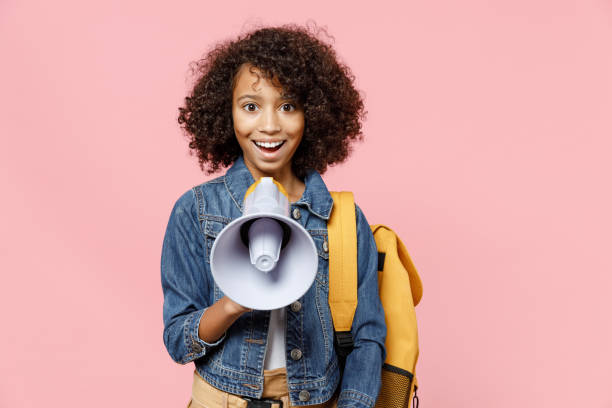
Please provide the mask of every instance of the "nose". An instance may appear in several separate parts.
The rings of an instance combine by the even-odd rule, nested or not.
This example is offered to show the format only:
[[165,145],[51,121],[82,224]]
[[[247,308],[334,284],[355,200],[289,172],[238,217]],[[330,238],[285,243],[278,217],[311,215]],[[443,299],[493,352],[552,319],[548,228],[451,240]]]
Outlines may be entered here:
[[260,117],[260,122],[259,131],[268,134],[272,134],[280,131],[280,122],[278,117],[276,111],[269,109],[271,110],[264,110],[263,114]]

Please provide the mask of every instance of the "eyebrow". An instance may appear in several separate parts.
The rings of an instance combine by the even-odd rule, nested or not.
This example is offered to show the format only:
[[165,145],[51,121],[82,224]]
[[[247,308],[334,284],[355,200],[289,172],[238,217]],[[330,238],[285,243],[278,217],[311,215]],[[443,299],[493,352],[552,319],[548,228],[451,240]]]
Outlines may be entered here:
[[[243,95],[238,98],[237,101],[239,101],[243,99],[252,99],[259,100],[262,98],[258,95],[254,95],[246,94],[247,95]],[[279,99],[286,100],[291,100],[296,99],[290,95],[281,95],[281,98]]]

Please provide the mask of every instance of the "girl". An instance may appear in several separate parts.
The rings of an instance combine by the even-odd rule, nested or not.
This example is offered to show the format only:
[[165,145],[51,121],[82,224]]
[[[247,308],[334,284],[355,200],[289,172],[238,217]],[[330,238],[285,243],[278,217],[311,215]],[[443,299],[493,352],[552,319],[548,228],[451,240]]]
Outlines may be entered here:
[[[328,301],[328,262],[327,221],[332,210],[333,201],[320,175],[330,165],[344,161],[348,156],[350,144],[361,137],[361,121],[364,115],[362,98],[355,89],[350,69],[338,62],[334,50],[307,29],[296,26],[257,29],[235,40],[218,45],[197,64],[198,78],[179,115],[178,121],[190,139],[189,147],[198,155],[201,168],[209,173],[231,166],[224,175],[190,189],[178,199],[171,213],[163,243],[161,269],[164,298],[164,343],[174,361],[183,364],[195,361],[195,370],[190,407],[275,407],[279,406],[346,407],[374,407],[380,385],[380,369],[385,357],[384,343],[386,334],[384,315],[378,295],[376,246],[369,226],[361,210],[356,206],[358,254],[358,303],[351,331],[354,342],[353,350],[341,364],[334,348],[334,333]],[[289,196],[292,217],[311,233],[318,252],[318,269],[315,282],[303,297],[285,308],[273,311],[249,310],[225,296],[212,280],[209,257],[213,242],[225,225],[241,216],[244,194],[253,182],[263,176],[272,177],[283,185]]]

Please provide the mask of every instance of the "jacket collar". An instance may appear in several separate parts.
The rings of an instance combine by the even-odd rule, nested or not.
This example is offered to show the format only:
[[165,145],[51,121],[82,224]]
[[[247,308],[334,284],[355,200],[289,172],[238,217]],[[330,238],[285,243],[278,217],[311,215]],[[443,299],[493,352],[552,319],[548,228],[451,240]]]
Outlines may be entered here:
[[[312,213],[320,218],[328,220],[333,204],[333,200],[323,180],[318,172],[314,170],[309,170],[304,180],[305,186],[305,190],[301,198],[293,204],[306,207]],[[226,187],[232,199],[241,212],[243,211],[243,202],[245,193],[249,186],[255,182],[254,178],[246,166],[241,155],[227,171],[224,178]]]

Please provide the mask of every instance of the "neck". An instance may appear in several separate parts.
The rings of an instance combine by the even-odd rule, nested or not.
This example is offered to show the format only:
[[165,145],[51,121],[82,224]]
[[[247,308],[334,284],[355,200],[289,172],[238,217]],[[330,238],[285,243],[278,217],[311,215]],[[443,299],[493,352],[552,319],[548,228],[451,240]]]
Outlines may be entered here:
[[252,167],[247,163],[245,162],[255,181],[262,177],[273,177],[275,181],[281,184],[288,193],[290,202],[295,202],[300,199],[305,189],[305,185],[302,180],[299,179],[292,170],[290,166],[273,173],[263,173]]

